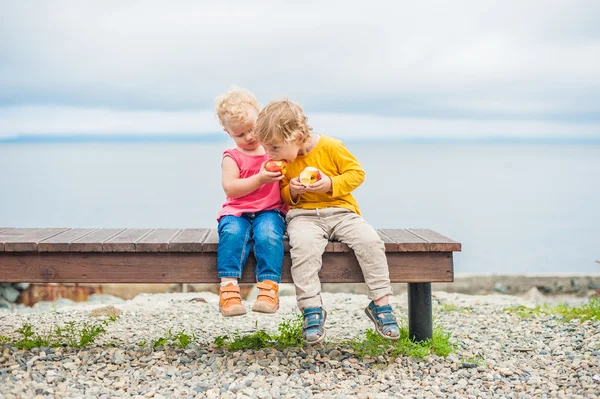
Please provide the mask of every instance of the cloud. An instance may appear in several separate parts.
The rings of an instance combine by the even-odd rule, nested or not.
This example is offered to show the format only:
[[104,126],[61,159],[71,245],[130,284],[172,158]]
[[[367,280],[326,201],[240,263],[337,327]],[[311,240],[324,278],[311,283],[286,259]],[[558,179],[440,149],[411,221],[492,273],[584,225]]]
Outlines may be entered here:
[[[336,1],[303,4],[291,2],[193,1],[160,1],[124,2],[111,0],[82,2],[59,0],[51,2],[36,1],[4,3],[0,19],[0,105],[4,115],[11,117],[15,129],[24,127],[17,120],[23,107],[38,110],[89,108],[95,119],[118,118],[107,124],[136,131],[155,127],[146,120],[167,121],[173,112],[187,122],[173,122],[175,130],[208,129],[207,124],[194,118],[210,113],[214,97],[234,84],[253,90],[263,103],[285,95],[301,103],[313,115],[347,115],[347,120],[371,118],[426,121],[430,126],[448,126],[470,121],[470,126],[497,125],[497,129],[473,129],[481,131],[505,131],[510,124],[548,127],[554,133],[569,124],[585,124],[585,134],[600,122],[600,3],[593,1],[521,1],[487,2],[478,1],[376,2]],[[78,127],[74,119],[70,129],[85,130],[85,118]],[[44,114],[30,114],[29,119],[48,119]]]

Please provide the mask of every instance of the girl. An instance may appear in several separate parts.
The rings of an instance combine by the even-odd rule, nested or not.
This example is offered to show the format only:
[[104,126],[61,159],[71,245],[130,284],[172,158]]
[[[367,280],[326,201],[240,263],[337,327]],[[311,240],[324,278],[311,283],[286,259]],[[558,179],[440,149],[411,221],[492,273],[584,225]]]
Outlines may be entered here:
[[218,262],[218,275],[221,280],[219,308],[223,316],[234,316],[246,314],[246,309],[242,303],[238,282],[252,248],[256,259],[255,272],[259,291],[257,299],[252,308],[254,312],[275,313],[279,306],[278,290],[281,276],[284,251],[283,244],[283,235],[285,231],[285,214],[287,209],[280,197],[279,182],[283,177],[282,172],[268,172],[264,166],[269,157],[254,136],[254,129],[260,106],[255,97],[248,91],[234,88],[217,100],[216,113],[223,128],[235,142],[235,147],[224,151],[222,161],[222,185],[226,195],[226,200],[217,218],[218,224],[219,242],[217,254]]

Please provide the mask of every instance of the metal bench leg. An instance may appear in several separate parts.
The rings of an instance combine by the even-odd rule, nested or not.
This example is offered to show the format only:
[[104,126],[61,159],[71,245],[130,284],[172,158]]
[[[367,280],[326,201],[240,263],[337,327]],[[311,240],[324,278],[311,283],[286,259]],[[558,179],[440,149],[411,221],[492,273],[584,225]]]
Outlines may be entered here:
[[431,290],[431,283],[408,283],[408,297],[409,319],[409,336],[414,341],[422,341],[432,338],[432,313]]

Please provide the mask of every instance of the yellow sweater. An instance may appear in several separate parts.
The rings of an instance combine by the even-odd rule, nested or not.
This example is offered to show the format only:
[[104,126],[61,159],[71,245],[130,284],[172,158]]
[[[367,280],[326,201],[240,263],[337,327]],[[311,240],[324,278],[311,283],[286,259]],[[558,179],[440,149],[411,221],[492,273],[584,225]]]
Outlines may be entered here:
[[[294,162],[287,165],[285,177],[280,183],[282,200],[292,208],[317,209],[328,207],[339,207],[346,208],[360,215],[360,211],[357,202],[351,194],[364,180],[365,174],[361,166],[353,155],[348,151],[340,140],[321,135],[315,148],[305,155],[299,155]],[[299,196],[296,203],[292,201],[289,186],[290,179],[298,177],[301,171],[308,166],[315,167],[331,178],[332,184],[332,193],[311,193],[307,192]]]

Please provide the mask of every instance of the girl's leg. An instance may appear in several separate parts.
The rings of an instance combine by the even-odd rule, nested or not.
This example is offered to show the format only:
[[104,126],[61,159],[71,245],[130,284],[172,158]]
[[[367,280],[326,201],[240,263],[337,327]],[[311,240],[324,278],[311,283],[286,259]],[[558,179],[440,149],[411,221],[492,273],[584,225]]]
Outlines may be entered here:
[[252,232],[254,243],[254,253],[257,261],[255,273],[258,282],[269,280],[277,283],[281,282],[282,265],[284,253],[283,238],[285,230],[285,220],[279,211],[265,211],[257,213],[252,224]]
[[234,316],[246,314],[246,310],[241,301],[240,288],[237,283],[238,278],[240,278],[249,253],[249,244],[251,231],[249,221],[243,217],[229,216],[224,216],[220,221],[218,226],[219,242],[217,254],[218,264],[218,275],[221,279],[219,308],[223,316]]
[[248,258],[250,250],[251,230],[251,224],[246,218],[228,215],[221,218],[218,225],[219,242],[217,251],[218,271],[218,277],[222,279],[226,278],[239,279],[242,275],[243,268]]
[[259,290],[256,301],[252,308],[253,311],[266,313],[275,313],[279,306],[278,285],[281,280],[282,266],[284,252],[283,241],[283,236],[285,229],[285,221],[282,215],[277,211],[264,211],[256,214],[252,227],[254,244],[254,252],[257,262],[255,273],[258,282],[257,287]]

